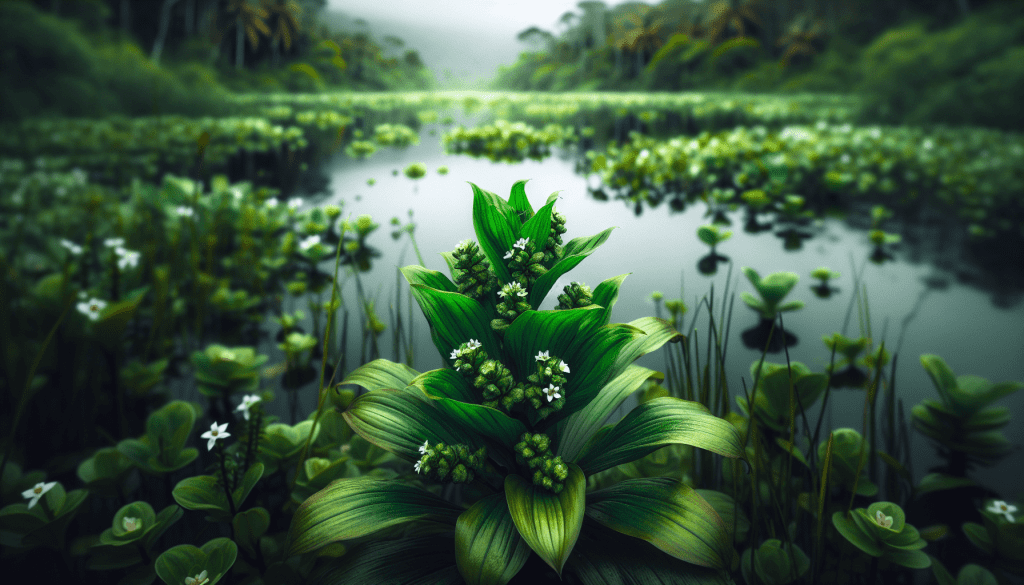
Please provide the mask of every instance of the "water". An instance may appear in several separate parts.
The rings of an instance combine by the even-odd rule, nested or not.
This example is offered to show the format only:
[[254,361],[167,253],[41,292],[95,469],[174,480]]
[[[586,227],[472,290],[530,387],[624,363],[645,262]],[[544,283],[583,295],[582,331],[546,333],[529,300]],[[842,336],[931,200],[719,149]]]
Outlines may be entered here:
[[[370,214],[382,227],[367,241],[383,253],[362,281],[383,319],[394,298],[395,268],[417,262],[404,236],[399,244],[389,238],[391,217],[408,221],[407,210],[413,209],[417,240],[427,268],[449,273],[439,252],[452,250],[461,239],[475,238],[471,216],[472,191],[467,181],[507,198],[513,182],[530,178],[526,191],[536,209],[551,192],[560,191],[557,207],[568,219],[564,241],[617,226],[607,242],[555,286],[541,309],[553,309],[557,292],[572,279],[594,286],[605,279],[628,272],[611,320],[624,323],[655,312],[651,291],[661,291],[667,300],[682,297],[690,309],[683,321],[688,329],[699,300],[715,286],[717,319],[730,264],[722,263],[714,276],[700,274],[696,262],[709,251],[696,237],[697,226],[707,222],[702,204],[691,206],[681,213],[671,213],[667,206],[646,210],[639,216],[620,201],[597,201],[588,195],[587,179],[575,173],[571,154],[564,153],[541,162],[501,163],[444,153],[439,138],[442,128],[428,124],[421,133],[421,144],[400,150],[383,149],[367,160],[353,160],[339,154],[320,168],[330,179],[330,195],[314,204],[343,203],[344,217]],[[805,308],[782,315],[787,329],[799,339],[789,350],[790,360],[806,363],[814,372],[822,372],[831,355],[820,339],[838,330],[853,338],[861,336],[856,306],[844,331],[843,326],[853,296],[854,272],[863,269],[862,283],[866,288],[874,343],[884,340],[890,353],[898,353],[896,388],[908,420],[914,404],[939,397],[917,357],[925,353],[939,354],[957,375],[974,374],[995,382],[1024,380],[1024,290],[991,290],[950,275],[917,247],[880,266],[866,261],[872,249],[864,230],[832,217],[815,223],[818,234],[797,251],[788,251],[770,231],[754,235],[742,231],[743,218],[734,215],[733,237],[719,246],[718,252],[731,258],[732,268],[730,292],[754,291],[739,268],[753,266],[762,276],[779,270],[799,273],[800,281],[787,298],[805,301]],[[757,314],[736,297],[726,359],[728,383],[734,397],[751,384],[750,365],[761,353],[742,344],[740,332],[757,325]],[[853,427],[861,432],[864,390],[833,390],[826,413],[825,428]],[[1024,454],[1019,447],[995,468],[977,470],[972,476],[1010,498],[1019,487],[1019,475],[1009,472],[1024,465]],[[417,306],[415,369],[423,371],[443,366]],[[918,481],[939,459],[923,435],[911,431],[913,473]],[[824,265],[843,274],[833,285],[841,290],[826,300],[812,294],[810,271]],[[1003,432],[1013,444],[1024,441],[1022,419],[1014,417]],[[427,164],[427,177],[413,181],[400,172],[413,161]],[[1024,413],[1024,391],[995,403]],[[640,365],[664,371],[663,352],[641,358]],[[315,409],[315,391],[302,391],[300,414]],[[382,357],[394,359],[389,330],[382,335]],[[702,355],[706,346],[706,319],[697,319]],[[773,353],[767,361],[786,362],[784,353]],[[344,286],[345,295],[356,294],[351,278]],[[450,169],[445,177],[435,172],[442,164]],[[951,258],[942,248],[932,257]],[[811,424],[816,420],[820,401],[814,408]]]

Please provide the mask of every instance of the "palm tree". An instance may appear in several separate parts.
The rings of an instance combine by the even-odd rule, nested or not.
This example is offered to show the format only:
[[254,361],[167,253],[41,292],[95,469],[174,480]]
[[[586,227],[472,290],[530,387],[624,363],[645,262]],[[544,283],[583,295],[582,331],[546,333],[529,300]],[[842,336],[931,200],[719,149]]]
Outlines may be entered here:
[[620,51],[627,51],[635,55],[637,75],[642,71],[647,61],[662,45],[661,31],[664,26],[664,19],[660,17],[660,11],[643,4],[639,4],[630,10],[622,14],[617,22],[618,32],[616,44]]
[[268,11],[261,6],[253,4],[251,0],[230,0],[227,12],[235,14],[236,40],[235,67],[240,70],[244,65],[244,41],[247,36],[253,50],[258,49],[260,34],[270,36],[271,32],[265,21],[269,15]]
[[279,62],[280,45],[283,41],[285,51],[291,50],[293,39],[301,29],[298,17],[303,13],[301,7],[293,0],[264,0],[264,7],[269,14],[273,29],[271,41],[273,60],[275,67]]
[[812,56],[818,52],[823,38],[823,24],[821,20],[816,20],[810,23],[806,15],[801,15],[792,24],[787,34],[783,36],[777,41],[777,46],[786,47],[780,63],[783,67],[788,65],[792,59],[798,55]]
[[[740,37],[746,36],[751,25],[758,27],[763,26],[757,11],[763,0],[722,0],[709,8],[710,20],[707,26],[707,39],[712,46],[716,45],[727,38]],[[730,30],[735,34],[727,35]]]

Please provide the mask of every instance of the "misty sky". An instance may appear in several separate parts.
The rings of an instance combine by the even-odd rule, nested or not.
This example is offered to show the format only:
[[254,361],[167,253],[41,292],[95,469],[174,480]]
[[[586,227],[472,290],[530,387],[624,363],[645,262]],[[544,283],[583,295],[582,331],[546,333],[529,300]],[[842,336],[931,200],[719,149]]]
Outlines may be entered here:
[[[561,31],[557,24],[559,17],[567,11],[582,12],[575,7],[580,0],[356,0],[329,0],[327,10],[344,12],[350,19],[361,18],[367,20],[375,37],[391,34],[401,37],[410,47],[418,50],[426,65],[433,70],[439,82],[444,82],[444,71],[449,70],[456,77],[471,80],[490,78],[501,64],[511,64],[526,47],[516,40],[517,33],[533,25],[556,33]],[[618,3],[611,0],[609,6]]]

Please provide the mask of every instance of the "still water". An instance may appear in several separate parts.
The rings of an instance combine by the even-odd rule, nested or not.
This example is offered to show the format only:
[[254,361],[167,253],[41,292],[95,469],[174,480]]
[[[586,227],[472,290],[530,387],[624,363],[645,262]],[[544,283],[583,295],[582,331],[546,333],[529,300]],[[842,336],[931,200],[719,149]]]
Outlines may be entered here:
[[[854,272],[862,272],[861,283],[866,288],[874,343],[885,341],[887,349],[898,358],[895,385],[909,424],[910,408],[922,400],[939,398],[931,381],[917,359],[924,352],[940,355],[957,375],[974,374],[995,382],[1024,379],[1024,290],[978,286],[980,280],[959,278],[939,266],[957,268],[947,247],[938,247],[939,254],[896,248],[895,259],[880,265],[866,261],[873,251],[863,227],[829,217],[810,226],[817,234],[796,251],[788,251],[772,232],[744,233],[741,215],[733,214],[733,237],[719,246],[718,252],[731,258],[712,276],[701,274],[696,263],[709,251],[696,237],[697,226],[710,222],[701,203],[675,214],[666,206],[645,210],[639,217],[621,201],[599,201],[588,195],[588,179],[574,172],[573,153],[564,152],[540,162],[502,163],[445,153],[440,144],[441,127],[429,125],[421,130],[421,144],[400,150],[383,148],[367,160],[353,160],[340,153],[324,162],[320,170],[329,180],[326,197],[307,197],[306,205],[339,204],[346,218],[368,213],[381,227],[367,241],[381,252],[370,273],[361,276],[367,294],[374,299],[383,320],[394,300],[395,268],[417,262],[406,237],[396,242],[389,237],[391,217],[407,222],[410,209],[417,225],[415,234],[427,268],[449,274],[440,252],[452,250],[462,239],[475,238],[471,216],[472,192],[467,181],[507,198],[513,182],[530,178],[526,191],[536,209],[553,192],[559,191],[558,210],[568,218],[564,241],[617,226],[608,241],[554,287],[541,309],[553,309],[557,292],[572,279],[593,286],[608,278],[628,272],[611,320],[623,323],[656,312],[650,293],[660,290],[667,299],[682,298],[690,309],[683,321],[687,330],[700,300],[714,287],[717,319],[732,264],[729,294],[755,291],[739,269],[748,265],[763,275],[779,271],[794,271],[802,279],[785,300],[804,300],[805,308],[783,314],[786,329],[798,339],[788,348],[790,360],[801,362],[821,373],[831,357],[820,337],[838,331],[855,338],[861,335],[856,306],[847,320],[854,291]],[[728,385],[734,398],[751,385],[750,367],[761,352],[743,345],[740,334],[758,324],[758,315],[736,297],[726,356]],[[1024,464],[1024,424],[1018,415],[1003,432],[1018,448],[996,468],[977,470],[972,476],[1009,497],[1021,488],[1018,471]],[[833,390],[825,416],[826,428],[852,427],[861,432],[865,391],[843,389]],[[423,371],[443,366],[417,306],[415,369]],[[918,481],[939,460],[922,435],[911,432],[913,474]],[[839,291],[826,300],[812,294],[810,271],[824,265],[843,273],[833,284]],[[400,171],[413,162],[425,162],[429,174],[420,180],[410,180]],[[996,403],[1024,415],[1024,393],[1016,393]],[[301,390],[300,413],[316,409],[315,389]],[[640,365],[664,371],[664,356],[659,352],[641,359]],[[696,322],[703,354],[706,347],[706,310]],[[382,357],[394,359],[389,330],[382,335]],[[354,283],[348,278],[342,291],[354,299]],[[772,353],[767,361],[785,363],[785,353]],[[444,177],[435,171],[442,164],[450,169]],[[820,401],[808,416],[814,425]]]

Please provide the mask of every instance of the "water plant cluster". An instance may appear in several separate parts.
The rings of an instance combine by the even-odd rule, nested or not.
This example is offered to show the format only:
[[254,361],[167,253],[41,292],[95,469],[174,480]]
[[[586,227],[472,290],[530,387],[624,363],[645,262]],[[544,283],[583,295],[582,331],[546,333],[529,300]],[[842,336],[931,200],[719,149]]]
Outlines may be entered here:
[[541,160],[551,155],[552,147],[564,145],[577,137],[573,128],[553,123],[538,129],[523,122],[509,122],[505,120],[496,120],[493,124],[471,127],[458,126],[444,133],[442,139],[446,152],[456,154],[462,153],[497,161],[518,162],[526,159]]

